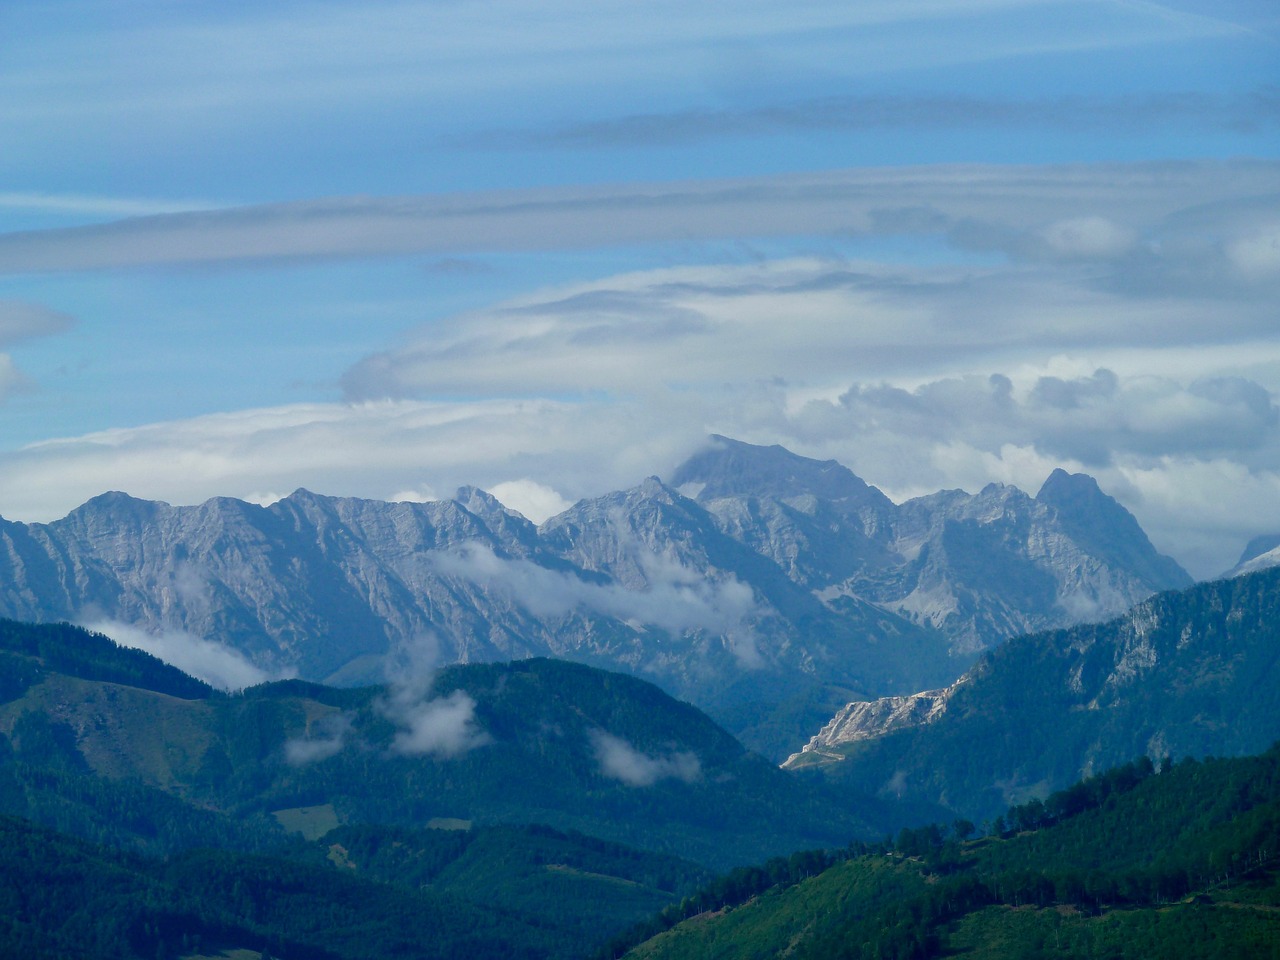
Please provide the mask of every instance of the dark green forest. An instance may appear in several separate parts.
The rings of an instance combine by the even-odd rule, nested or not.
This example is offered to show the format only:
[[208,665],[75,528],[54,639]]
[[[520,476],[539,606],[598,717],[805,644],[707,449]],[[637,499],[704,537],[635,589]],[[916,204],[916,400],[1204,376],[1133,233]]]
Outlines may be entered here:
[[855,843],[841,851],[818,851],[731,872],[609,944],[598,957],[674,958],[769,957],[783,951],[802,960],[912,960],[930,957],[1280,957],[1280,748],[1279,744],[1260,757],[1152,762],[1144,757],[1037,801],[1013,807],[987,824],[985,836],[968,820],[906,829],[875,844]]

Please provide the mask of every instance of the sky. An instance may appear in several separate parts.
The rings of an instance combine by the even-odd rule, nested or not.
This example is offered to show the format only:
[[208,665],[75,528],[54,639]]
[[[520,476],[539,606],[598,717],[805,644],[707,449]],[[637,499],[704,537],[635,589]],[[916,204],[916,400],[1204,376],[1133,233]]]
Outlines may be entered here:
[[228,495],[267,503],[300,487],[332,495],[423,501],[474,483],[539,521],[576,501],[668,474],[713,432],[840,462],[894,499],[1009,482],[1033,494],[1055,466],[1090,474],[1136,515],[1157,546],[1202,578],[1233,566],[1248,539],[1280,530],[1280,12],[1273,0],[948,0],[525,2],[52,0],[0,6],[0,508],[7,520],[52,521],[106,489],[179,504]]

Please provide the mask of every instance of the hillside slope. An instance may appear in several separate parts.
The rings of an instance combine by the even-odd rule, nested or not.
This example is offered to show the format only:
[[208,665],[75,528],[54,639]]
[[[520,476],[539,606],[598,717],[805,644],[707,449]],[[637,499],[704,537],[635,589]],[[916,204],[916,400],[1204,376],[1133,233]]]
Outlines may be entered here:
[[771,883],[769,869],[735,871],[605,950],[600,956],[615,956],[646,932],[654,934],[625,953],[636,960],[793,957],[799,960],[951,956],[958,955],[1004,960],[1034,957],[1222,958],[1280,956],[1280,749],[1255,757],[1174,764],[1158,774],[1149,762],[1131,763],[1002,817],[995,837],[965,841],[972,824],[902,831],[889,847],[850,849],[813,875],[799,874]]
[[[848,723],[834,722],[787,763],[789,767],[819,766],[834,780],[865,790],[940,803],[976,820],[992,816],[1007,805],[1055,789],[1135,755],[1166,756],[1240,755],[1261,750],[1280,736],[1280,570],[1273,569],[1243,577],[1198,585],[1186,591],[1163,593],[1108,622],[1018,638],[989,653],[944,696],[943,708],[891,729],[870,710],[842,712]],[[872,718],[866,737],[860,736],[862,719]]]
[[[157,663],[159,678],[94,679],[110,641],[76,629],[7,623],[0,635],[45,637],[44,653],[4,651],[18,684],[8,686],[0,709],[0,796],[8,812],[35,817],[64,830],[82,823],[84,836],[165,852],[143,823],[130,828],[121,808],[188,804],[176,824],[190,817],[232,816],[265,830],[276,812],[327,807],[335,822],[420,827],[439,819],[488,823],[544,823],[649,849],[674,852],[720,868],[808,845],[837,843],[879,832],[904,815],[894,804],[868,797],[850,804],[819,783],[792,777],[745,748],[698,710],[635,678],[546,659],[453,667],[434,675],[406,669],[395,687],[338,690],[294,680],[268,684],[237,695],[218,694],[200,686],[174,694],[174,671]],[[116,649],[129,664],[146,655]]]

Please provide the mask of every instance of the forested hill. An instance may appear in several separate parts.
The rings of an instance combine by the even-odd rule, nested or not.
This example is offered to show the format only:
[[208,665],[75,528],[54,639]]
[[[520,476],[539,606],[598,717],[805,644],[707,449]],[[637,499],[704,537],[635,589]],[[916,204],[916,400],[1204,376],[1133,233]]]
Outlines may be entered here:
[[[599,943],[602,935],[686,892],[703,874],[690,864],[553,831],[509,828],[473,831],[345,831],[321,842],[281,844],[269,855],[210,850],[190,851],[161,860],[136,856],[60,834],[25,820],[0,815],[0,956],[36,960],[91,957],[95,960],[169,960],[197,956],[271,956],[301,960],[444,960],[457,957],[500,960],[574,960]],[[380,859],[388,861],[396,870],[380,869]]]
[[1039,801],[1011,809],[987,826],[993,835],[972,841],[975,826],[968,822],[902,831],[892,840],[876,846],[855,845],[839,854],[814,854],[734,872],[603,950],[601,957],[627,956],[655,960],[788,956],[800,960],[966,956],[991,960],[1020,960],[1027,957],[1230,958],[1280,957],[1280,746],[1258,757],[1171,762],[1161,770],[1144,758]]
[[817,759],[846,758],[826,765],[830,778],[893,795],[939,802],[974,820],[992,816],[1008,805],[1067,785],[1080,777],[1137,756],[1238,755],[1261,752],[1280,736],[1280,568],[1158,595],[1110,622],[1018,638],[987,654],[955,688],[941,716],[931,722],[872,739],[824,747]]
[[105,681],[148,690],[190,700],[204,699],[216,693],[209,685],[140,650],[122,647],[108,637],[64,623],[31,624],[0,618],[0,702],[14,698],[50,671],[87,680]]
[[216,694],[152,659],[75,628],[9,624],[6,683],[0,690],[0,808],[91,839],[158,853],[193,844],[207,829],[214,843],[234,842],[224,817],[235,814],[250,838],[280,810],[330,808],[339,823],[414,826],[439,818],[482,823],[542,823],[652,850],[676,853],[722,869],[793,849],[871,836],[914,814],[885,799],[844,797],[819,782],[793,777],[745,748],[701,712],[640,679],[546,658],[452,667],[435,674],[407,670],[389,688],[333,689],[294,680],[265,685],[234,695]]

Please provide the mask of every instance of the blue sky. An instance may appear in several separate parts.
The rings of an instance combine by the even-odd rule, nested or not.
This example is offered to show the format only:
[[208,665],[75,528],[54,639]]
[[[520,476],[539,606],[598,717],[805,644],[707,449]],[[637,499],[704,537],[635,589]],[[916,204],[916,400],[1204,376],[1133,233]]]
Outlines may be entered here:
[[489,487],[537,519],[570,501],[666,473],[710,431],[839,459],[897,499],[945,487],[1010,481],[1032,492],[1055,465],[1089,472],[1136,513],[1158,545],[1203,577],[1228,567],[1251,535],[1280,529],[1280,150],[1280,12],[1265,0],[1036,0],[762,3],[198,3],[53,1],[0,7],[0,515],[48,521],[107,488],[184,504],[220,494],[266,500],[302,486],[324,493],[390,498],[446,497],[462,482]]

